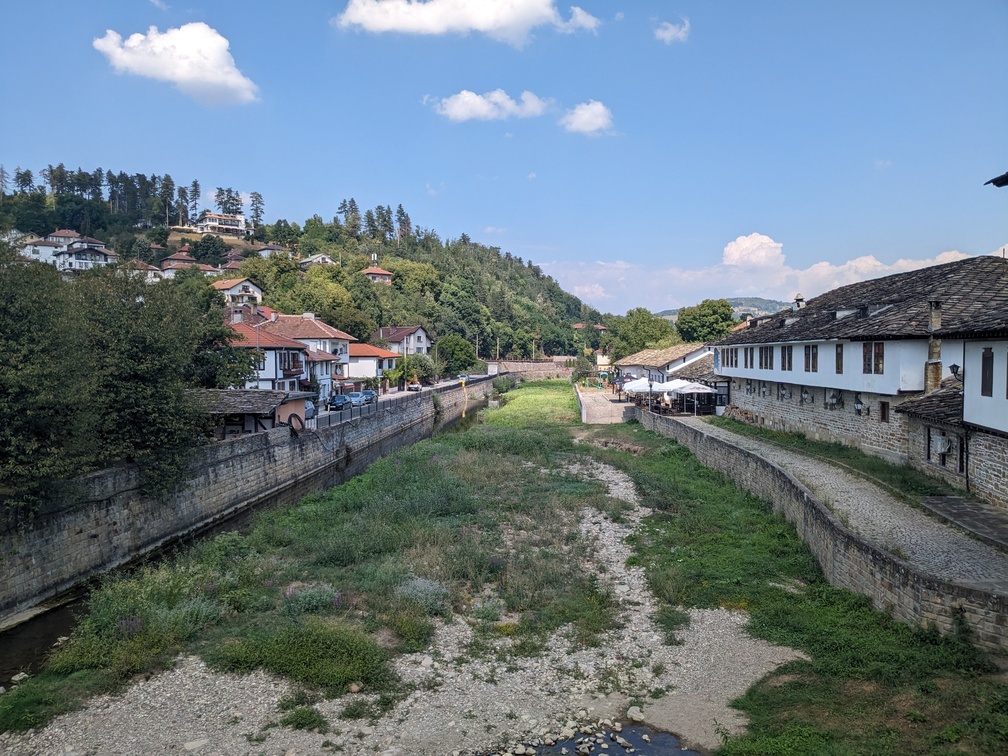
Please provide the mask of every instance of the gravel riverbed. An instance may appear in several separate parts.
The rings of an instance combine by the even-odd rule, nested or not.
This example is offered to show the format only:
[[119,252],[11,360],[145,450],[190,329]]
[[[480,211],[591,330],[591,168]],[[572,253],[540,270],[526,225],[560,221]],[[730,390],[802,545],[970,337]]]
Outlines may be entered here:
[[[651,618],[659,606],[649,591],[642,568],[625,566],[631,550],[624,540],[650,511],[639,505],[632,481],[619,470],[590,460],[568,467],[567,472],[605,482],[611,495],[632,505],[619,524],[589,508],[581,511],[582,557],[619,603],[623,627],[606,634],[596,648],[575,648],[563,632],[552,636],[541,656],[499,659],[493,654],[470,655],[466,648],[475,630],[462,616],[440,625],[430,648],[424,653],[399,656],[393,669],[405,682],[417,685],[415,691],[376,722],[340,719],[340,712],[356,697],[368,698],[367,690],[315,704],[333,729],[325,735],[273,726],[279,720],[278,703],[293,690],[287,681],[262,673],[240,676],[215,672],[193,656],[180,657],[170,670],[134,684],[121,695],[94,698],[85,709],[59,717],[38,732],[0,735],[0,754],[53,754],[74,755],[194,753],[201,756],[259,754],[293,756],[324,753],[419,755],[536,753],[538,744],[567,739],[600,726],[613,729],[634,720],[677,734],[686,745],[706,751],[721,744],[719,732],[737,733],[745,729],[744,717],[728,703],[778,666],[801,656],[799,652],[751,638],[746,632],[747,614],[723,610],[690,610],[690,625],[679,632],[681,644],[670,646]],[[624,753],[618,744],[600,748],[592,753]],[[631,711],[631,699],[647,702]]]

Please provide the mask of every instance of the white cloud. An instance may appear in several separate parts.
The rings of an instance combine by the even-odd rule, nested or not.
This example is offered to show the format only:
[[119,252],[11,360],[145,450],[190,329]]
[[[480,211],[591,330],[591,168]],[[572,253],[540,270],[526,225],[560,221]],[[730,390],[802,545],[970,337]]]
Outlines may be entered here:
[[215,105],[245,104],[258,100],[258,87],[239,71],[230,53],[228,40],[206,24],[199,22],[186,24],[176,29],[169,29],[161,34],[155,26],[150,27],[147,34],[135,33],[125,40],[115,31],[108,30],[104,37],[93,40],[93,46],[107,58],[114,70],[120,73],[129,73],[171,83],[181,92],[205,104]]
[[662,22],[655,30],[655,37],[667,45],[671,45],[674,42],[687,42],[690,29],[690,23],[688,19],[683,19],[683,23],[678,25],[670,22]]
[[901,259],[886,264],[870,254],[838,263],[821,261],[804,268],[787,266],[782,244],[763,234],[754,233],[737,239],[725,245],[720,262],[705,267],[691,268],[671,266],[661,267],[624,261],[554,262],[540,265],[565,288],[599,308],[613,308],[614,313],[641,306],[656,312],[677,307],[694,305],[706,298],[753,296],[790,301],[800,292],[808,299],[840,286],[962,259],[969,256],[957,251],[946,251],[929,258]]
[[604,104],[594,100],[580,104],[568,111],[559,122],[567,131],[589,134],[596,134],[612,129],[612,113]]
[[484,228],[484,233],[491,235],[499,235],[507,233],[507,228],[501,227],[488,226]]
[[883,159],[879,158],[874,160],[874,168],[877,170],[886,170],[892,166],[892,159]]
[[334,25],[343,28],[357,28],[374,33],[393,32],[428,35],[482,33],[494,39],[519,46],[525,43],[533,29],[542,26],[551,26],[565,33],[584,30],[594,32],[601,22],[577,6],[572,7],[570,20],[564,21],[556,8],[553,0],[349,0],[345,10],[333,20]]
[[162,0],[149,0],[152,5],[153,5],[161,10],[168,10],[169,6]]
[[521,92],[520,101],[515,101],[502,88],[482,95],[466,90],[441,100],[435,100],[435,111],[451,120],[458,122],[472,120],[501,120],[514,117],[523,118],[540,116],[549,105],[549,101],[541,99],[529,91]]
[[531,172],[525,177],[529,180],[534,180],[538,177],[537,176],[536,172]]

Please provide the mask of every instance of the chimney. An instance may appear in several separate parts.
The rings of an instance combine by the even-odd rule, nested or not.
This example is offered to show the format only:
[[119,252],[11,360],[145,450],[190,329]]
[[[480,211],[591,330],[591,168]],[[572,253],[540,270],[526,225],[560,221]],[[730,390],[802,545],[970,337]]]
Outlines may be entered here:
[[805,301],[803,296],[800,292],[795,295],[795,309],[798,310],[802,309],[805,305]]
[[941,339],[935,337],[934,332],[941,328],[942,313],[941,309],[942,305],[940,301],[932,300],[929,304],[929,315],[928,328],[930,332],[928,346],[928,358],[925,364],[924,385],[925,394],[928,394],[939,388],[942,378]]
[[302,316],[304,318],[302,319],[314,320],[315,316],[314,312],[304,312]]

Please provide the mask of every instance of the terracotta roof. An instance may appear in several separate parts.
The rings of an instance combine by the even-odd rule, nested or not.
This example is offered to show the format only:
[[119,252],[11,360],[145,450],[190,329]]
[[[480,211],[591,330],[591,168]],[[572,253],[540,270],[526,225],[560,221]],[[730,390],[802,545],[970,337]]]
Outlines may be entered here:
[[356,338],[336,328],[313,316],[307,317],[308,313],[301,315],[286,315],[277,313],[276,319],[267,320],[261,327],[274,333],[293,339],[338,339],[356,342]]
[[893,411],[917,417],[927,421],[940,424],[958,426],[962,426],[963,408],[963,395],[962,384],[954,378],[946,378],[942,383],[940,388],[919,398],[906,401],[895,407]]
[[249,281],[251,285],[256,286],[247,278],[242,278],[232,279],[222,279],[212,282],[211,286],[215,289],[221,291],[231,288],[240,284],[245,281]]
[[353,358],[375,358],[379,359],[400,358],[402,355],[373,345],[360,343],[353,343],[349,345],[349,355]]
[[375,339],[383,339],[391,343],[395,343],[403,340],[406,336],[411,335],[423,327],[419,326],[399,327],[400,326],[382,327],[371,337]]
[[703,343],[684,343],[663,349],[646,349],[618,360],[614,365],[619,366],[631,366],[638,365],[650,367],[662,367],[669,363],[682,358],[704,347]]
[[79,238],[80,236],[79,232],[73,230],[67,229],[58,229],[47,235],[49,236],[53,236],[73,238]]
[[980,256],[844,286],[809,300],[804,307],[753,320],[748,327],[731,332],[716,344],[727,345],[839,339],[858,341],[878,339],[926,338],[929,334],[929,301],[936,300],[942,303],[942,323],[940,332],[944,334],[963,334],[972,332],[978,323],[990,322],[993,330],[1006,326],[1008,310],[1008,260],[992,256]]
[[260,390],[250,389],[206,389],[202,390],[194,390],[193,394],[199,398],[209,413],[213,415],[239,414],[272,415],[279,406],[286,400],[288,393],[283,391]]
[[138,259],[129,259],[122,263],[123,267],[139,270],[152,271],[156,271],[160,273],[160,269],[155,266],[149,264]]
[[574,323],[572,326],[573,329],[582,329],[586,327],[584,323]]
[[236,338],[228,340],[232,346],[250,348],[283,349],[295,349],[307,351],[307,347],[302,343],[278,334],[267,331],[260,326],[254,326],[243,323],[237,323],[230,326],[236,333]]
[[227,263],[220,268],[223,270],[240,270],[242,262],[238,260],[232,260]]
[[336,356],[327,351],[314,349],[309,347],[307,350],[307,360],[310,362],[317,362],[332,361],[336,359]]
[[361,273],[367,275],[367,274],[386,275],[390,276],[393,275],[390,271],[387,271],[375,266],[370,266],[362,270]]

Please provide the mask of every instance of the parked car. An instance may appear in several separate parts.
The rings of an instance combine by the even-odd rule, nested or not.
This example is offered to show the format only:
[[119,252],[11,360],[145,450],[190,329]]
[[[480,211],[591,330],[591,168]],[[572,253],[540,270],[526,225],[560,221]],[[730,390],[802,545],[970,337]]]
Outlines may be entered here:
[[351,400],[348,396],[341,394],[330,396],[328,407],[330,411],[341,411],[352,405],[351,404]]
[[316,417],[317,411],[316,406],[314,402],[310,400],[306,400],[305,403],[304,419],[308,420],[312,419]]
[[422,387],[420,383],[416,382],[417,383],[409,383],[405,386],[407,391],[417,391],[417,392],[421,391]]
[[346,395],[349,399],[352,406],[359,407],[364,403],[363,398],[363,393],[354,391],[356,392],[350,392]]
[[470,376],[467,374],[462,373],[457,376],[458,380],[463,381],[463,382],[468,381]]
[[361,392],[363,399],[363,404],[371,404],[376,403],[377,399],[377,391],[366,389]]

